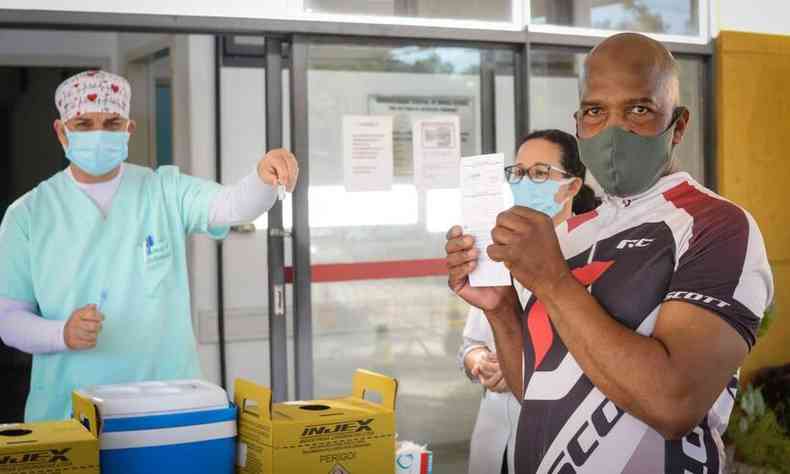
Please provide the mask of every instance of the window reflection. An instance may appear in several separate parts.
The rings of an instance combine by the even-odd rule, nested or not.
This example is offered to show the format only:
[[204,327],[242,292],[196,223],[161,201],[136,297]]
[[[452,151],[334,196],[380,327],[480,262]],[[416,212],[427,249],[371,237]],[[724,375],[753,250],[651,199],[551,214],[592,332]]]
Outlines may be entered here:
[[699,0],[531,0],[532,24],[547,24],[611,30],[622,30],[679,35],[699,35]]
[[[312,186],[309,190],[309,220],[311,228],[412,225],[418,223],[418,198],[416,188],[412,185],[394,185],[391,191],[347,192],[343,186]],[[292,196],[289,194],[283,204],[283,224],[286,229],[292,228],[293,221],[292,208]],[[254,221],[256,229],[266,229],[268,225],[268,216],[264,214]]]
[[488,0],[484,1],[474,0],[374,0],[305,0],[304,5],[306,13],[324,13],[408,17],[429,18],[462,19],[486,21],[511,21],[512,15],[512,0]]

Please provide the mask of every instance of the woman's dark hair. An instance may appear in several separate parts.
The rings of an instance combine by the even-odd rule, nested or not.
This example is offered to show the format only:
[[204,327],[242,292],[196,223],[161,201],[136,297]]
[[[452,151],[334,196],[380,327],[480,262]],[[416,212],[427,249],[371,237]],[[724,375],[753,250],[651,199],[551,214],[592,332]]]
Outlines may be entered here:
[[566,132],[555,129],[533,131],[527,135],[519,142],[518,149],[527,142],[534,139],[544,139],[559,146],[561,150],[561,162],[562,166],[567,173],[582,180],[582,187],[574,198],[572,205],[572,210],[574,214],[582,214],[593,210],[601,204],[601,200],[597,197],[592,189],[586,184],[584,184],[586,173],[586,168],[580,159],[578,144],[576,138],[572,135]]

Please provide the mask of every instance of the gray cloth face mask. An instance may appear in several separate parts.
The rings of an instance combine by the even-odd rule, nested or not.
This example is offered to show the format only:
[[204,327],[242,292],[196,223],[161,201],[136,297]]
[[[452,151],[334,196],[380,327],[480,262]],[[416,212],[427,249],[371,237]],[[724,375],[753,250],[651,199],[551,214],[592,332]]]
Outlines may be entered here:
[[672,140],[676,123],[685,109],[679,106],[675,111],[671,124],[664,132],[655,136],[641,136],[616,126],[609,127],[592,137],[584,139],[578,138],[580,158],[607,194],[619,197],[626,197],[636,195],[646,191],[656,183],[668,169],[673,149]]

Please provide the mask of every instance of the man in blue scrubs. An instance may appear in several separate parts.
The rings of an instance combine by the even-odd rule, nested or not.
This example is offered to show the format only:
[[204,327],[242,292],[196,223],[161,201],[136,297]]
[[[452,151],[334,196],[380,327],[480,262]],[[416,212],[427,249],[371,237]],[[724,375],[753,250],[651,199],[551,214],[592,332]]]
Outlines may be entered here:
[[34,354],[30,389],[25,412],[26,422],[70,417],[70,393],[74,388],[100,384],[202,377],[192,325],[186,250],[187,235],[202,233],[218,240],[226,236],[230,225],[253,220],[274,205],[279,189],[293,190],[299,172],[295,158],[285,150],[274,150],[261,159],[252,173],[234,186],[226,186],[180,173],[177,167],[167,166],[154,170],[126,163],[129,137],[134,133],[135,123],[129,119],[130,86],[122,77],[101,71],[87,71],[65,81],[58,89],[55,98],[60,117],[53,125],[71,165],[42,183],[10,206],[0,226],[0,338],[8,345]]

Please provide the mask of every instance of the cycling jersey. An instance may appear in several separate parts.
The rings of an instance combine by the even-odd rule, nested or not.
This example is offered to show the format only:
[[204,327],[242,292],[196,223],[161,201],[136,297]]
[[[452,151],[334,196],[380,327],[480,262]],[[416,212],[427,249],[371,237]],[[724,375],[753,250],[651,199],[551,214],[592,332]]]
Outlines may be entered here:
[[[646,193],[629,199],[608,197],[596,211],[573,217],[557,229],[560,246],[575,277],[584,283],[603,308],[620,323],[642,335],[652,334],[663,301],[681,301],[709,309],[731,325],[751,348],[759,322],[773,295],[773,283],[762,236],[753,218],[747,212],[698,184],[687,173],[676,173],[663,178]],[[737,383],[736,374],[699,425],[681,440],[666,440],[656,431],[618,407],[593,385],[558,336],[542,304],[532,297],[524,312],[524,395],[516,448],[517,473],[568,473],[722,473],[724,454],[722,436],[732,409]]]

